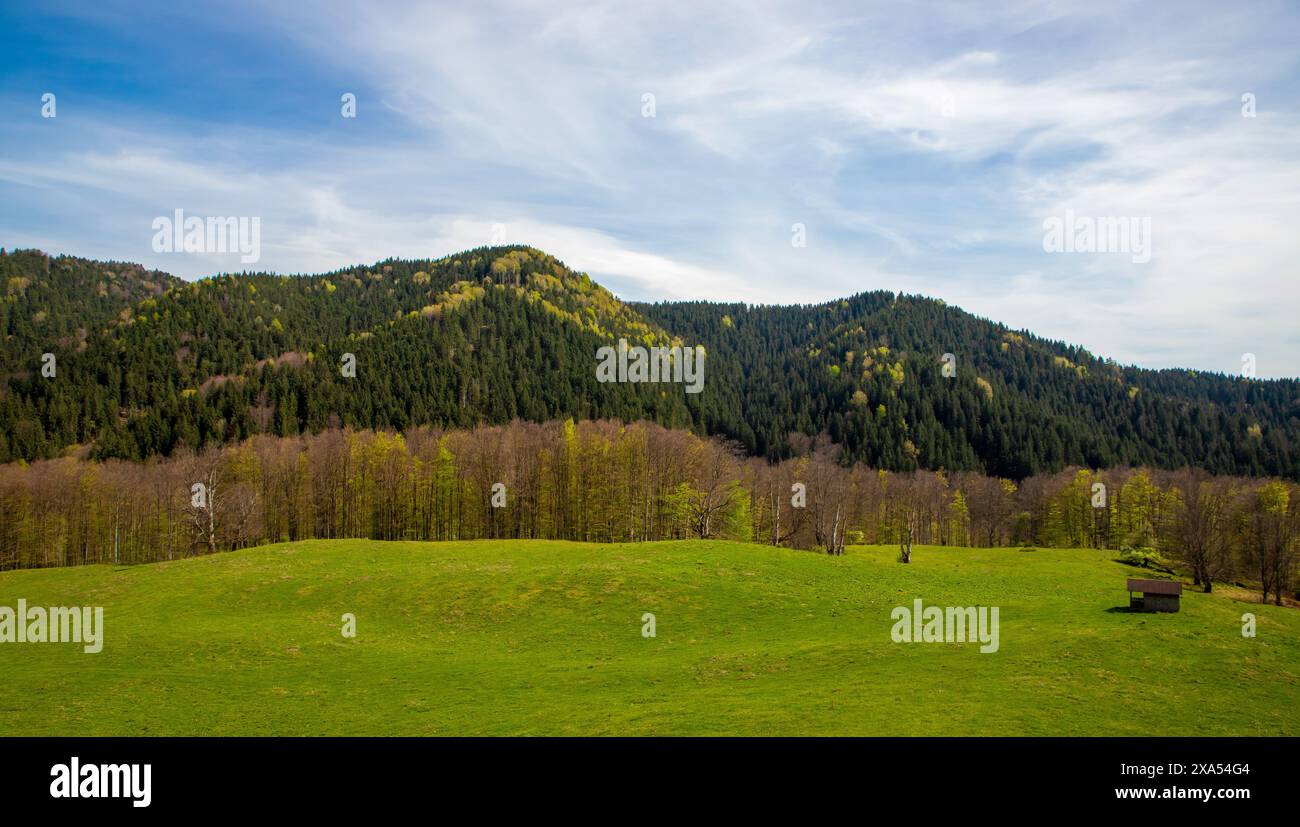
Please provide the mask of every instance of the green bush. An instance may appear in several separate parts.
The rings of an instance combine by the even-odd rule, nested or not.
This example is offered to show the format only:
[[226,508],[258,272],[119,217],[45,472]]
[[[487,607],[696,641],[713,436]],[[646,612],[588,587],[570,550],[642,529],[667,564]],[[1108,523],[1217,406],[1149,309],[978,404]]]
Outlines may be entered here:
[[1167,568],[1167,562],[1153,549],[1149,547],[1126,548],[1121,549],[1119,561],[1126,564],[1143,568]]

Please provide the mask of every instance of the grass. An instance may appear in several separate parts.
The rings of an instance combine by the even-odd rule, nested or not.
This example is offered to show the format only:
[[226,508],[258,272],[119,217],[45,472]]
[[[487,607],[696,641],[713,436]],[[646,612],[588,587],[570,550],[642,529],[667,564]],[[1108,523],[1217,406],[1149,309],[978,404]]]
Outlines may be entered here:
[[[1134,571],[1093,550],[956,549],[917,547],[912,565],[897,564],[893,548],[854,547],[842,558],[726,541],[607,545],[543,541],[394,543],[348,540],[298,542],[155,565],[0,573],[0,604],[105,606],[105,648],[92,656],[73,644],[0,644],[0,732],[12,735],[626,735],[1300,735],[1300,611],[1186,591],[1179,614],[1150,615],[1111,610],[1126,603],[1124,580]],[[1000,651],[981,655],[978,644],[893,644],[891,610],[918,597],[931,606],[1000,606]],[[1257,638],[1241,637],[1242,613],[1258,616]],[[656,614],[657,638],[641,637],[642,613]],[[358,617],[354,640],[340,634],[345,611]]]

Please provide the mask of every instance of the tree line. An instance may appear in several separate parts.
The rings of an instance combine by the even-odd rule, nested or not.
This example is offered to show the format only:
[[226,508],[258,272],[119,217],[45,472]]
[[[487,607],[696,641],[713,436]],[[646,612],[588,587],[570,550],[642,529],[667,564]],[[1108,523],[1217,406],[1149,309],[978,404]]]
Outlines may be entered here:
[[981,546],[1024,545],[1115,549],[1139,565],[1175,565],[1208,592],[1216,582],[1247,582],[1277,604],[1295,589],[1300,546],[1300,489],[1288,481],[1215,476],[1200,470],[1072,469],[1015,481],[974,472],[888,471],[846,461],[845,452],[826,438],[791,437],[791,457],[776,463],[746,455],[739,445],[644,421],[568,420],[456,429],[415,427],[402,432],[338,429],[291,437],[260,435],[232,445],[137,462],[67,458],[0,465],[0,569],[170,560],[273,542],[318,538],[421,540],[533,538],[618,542],[697,538],[733,539],[842,554],[849,544],[897,544],[905,563],[914,545]]

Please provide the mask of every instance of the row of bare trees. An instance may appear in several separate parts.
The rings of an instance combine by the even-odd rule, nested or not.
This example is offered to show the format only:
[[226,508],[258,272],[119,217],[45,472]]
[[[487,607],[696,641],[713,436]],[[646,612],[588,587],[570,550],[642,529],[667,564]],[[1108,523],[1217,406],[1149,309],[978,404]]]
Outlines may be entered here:
[[541,538],[618,542],[684,538],[727,538],[841,553],[857,543],[896,544],[905,563],[916,545],[994,546],[1015,544],[1148,550],[1175,561],[1206,591],[1216,582],[1249,580],[1277,603],[1294,586],[1300,537],[1300,491],[1289,482],[1215,477],[1193,469],[1175,472],[1072,469],[1015,483],[974,473],[893,473],[839,464],[836,448],[820,440],[803,440],[798,457],[779,464],[743,458],[729,445],[643,422],[567,421],[454,431],[420,428],[402,434],[338,429],[296,438],[259,437],[229,448],[138,463],[59,460],[0,466],[0,568],[148,562],[286,540],[355,537],[394,540]]

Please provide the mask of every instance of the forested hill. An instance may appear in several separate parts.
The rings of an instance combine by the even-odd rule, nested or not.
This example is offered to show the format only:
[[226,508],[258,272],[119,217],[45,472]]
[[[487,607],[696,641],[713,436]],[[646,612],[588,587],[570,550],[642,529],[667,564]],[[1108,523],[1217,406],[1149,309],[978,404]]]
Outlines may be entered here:
[[[697,302],[633,305],[644,317],[689,341],[701,341],[708,347],[710,394],[701,394],[702,416],[710,430],[734,436],[754,452],[780,456],[789,451],[786,431],[825,432],[854,458],[876,467],[978,470],[1015,479],[1072,465],[1100,468],[1134,465],[1171,468],[1195,465],[1221,474],[1300,476],[1300,382],[1252,380],[1180,370],[1151,371],[1122,366],[1073,347],[1012,330],[931,299],[879,291],[821,305],[762,307]],[[955,376],[944,377],[945,355],[950,355]]]
[[[872,292],[821,305],[765,307],[695,302],[628,304],[543,252],[523,247],[480,248],[434,261],[390,261],[313,276],[225,275],[190,283],[128,265],[99,263],[26,251],[0,255],[5,351],[0,367],[0,461],[57,456],[78,445],[97,457],[140,458],[267,433],[290,435],[338,424],[399,430],[418,424],[458,426],[562,418],[643,419],[734,439],[749,453],[779,458],[798,450],[789,435],[827,433],[851,458],[889,469],[981,470],[1013,479],[1070,465],[1200,466],[1215,472],[1300,478],[1300,383],[1121,367],[1074,347],[1038,339],[922,297]],[[707,355],[704,392],[688,395],[680,384],[613,384],[596,382],[596,350],[622,337],[638,345],[704,345]],[[55,376],[41,375],[42,353],[57,357]],[[945,353],[956,375],[944,376]]]
[[157,296],[166,290],[184,283],[181,279],[158,271],[149,271],[136,264],[113,262],[97,262],[66,256],[51,258],[37,251],[16,251],[9,255],[0,249],[0,337],[4,340],[0,353],[0,375],[31,369],[52,345],[64,349],[79,348],[86,337],[99,330],[143,299]]

